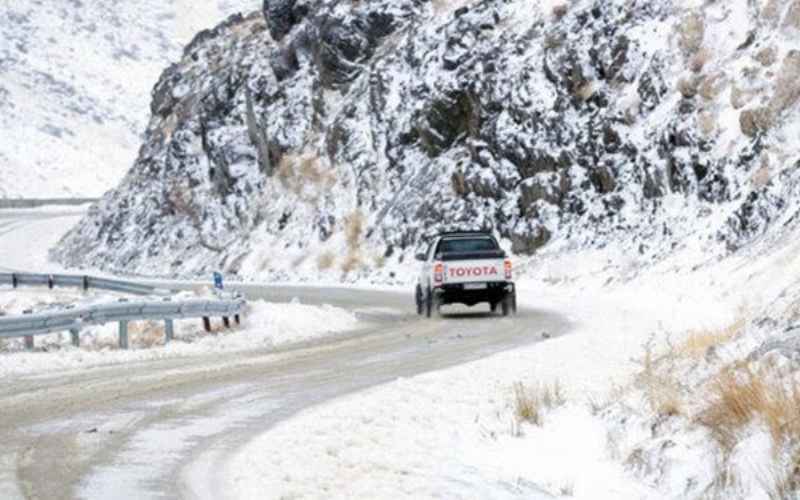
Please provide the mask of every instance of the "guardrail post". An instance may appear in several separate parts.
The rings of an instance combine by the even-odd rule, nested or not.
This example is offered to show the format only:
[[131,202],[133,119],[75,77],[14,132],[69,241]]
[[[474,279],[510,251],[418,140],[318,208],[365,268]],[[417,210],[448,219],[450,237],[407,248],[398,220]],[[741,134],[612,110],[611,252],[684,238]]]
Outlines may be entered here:
[[240,316],[241,315],[237,314],[234,316],[234,320],[237,326],[241,324]]
[[71,342],[74,347],[80,347],[80,341],[79,330],[77,329],[71,329],[70,332],[71,338]]
[[119,348],[127,350],[129,346],[128,337],[128,321],[119,321]]
[[52,290],[54,287],[54,279],[53,275],[48,275],[48,288]]
[[17,273],[12,273],[12,286],[15,290],[18,286],[18,278],[16,274]]
[[30,351],[34,350],[34,336],[30,335],[24,337],[25,348]]
[[210,318],[208,317],[203,317],[203,324],[205,331],[210,333],[211,331],[211,327]]
[[226,329],[230,329],[231,327],[229,317],[225,316],[221,319],[223,319],[223,323]]
[[88,291],[89,287],[89,277],[84,275],[82,281],[83,290],[86,291]]
[[172,319],[165,319],[165,341],[168,343],[174,340],[174,323]]

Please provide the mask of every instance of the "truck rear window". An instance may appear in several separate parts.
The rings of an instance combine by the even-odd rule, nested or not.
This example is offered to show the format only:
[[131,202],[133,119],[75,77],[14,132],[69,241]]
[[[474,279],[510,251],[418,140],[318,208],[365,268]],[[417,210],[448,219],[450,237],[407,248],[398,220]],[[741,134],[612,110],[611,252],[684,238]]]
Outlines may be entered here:
[[491,238],[455,238],[451,239],[445,239],[440,242],[436,253],[465,253],[489,251],[494,251],[498,250],[498,244]]

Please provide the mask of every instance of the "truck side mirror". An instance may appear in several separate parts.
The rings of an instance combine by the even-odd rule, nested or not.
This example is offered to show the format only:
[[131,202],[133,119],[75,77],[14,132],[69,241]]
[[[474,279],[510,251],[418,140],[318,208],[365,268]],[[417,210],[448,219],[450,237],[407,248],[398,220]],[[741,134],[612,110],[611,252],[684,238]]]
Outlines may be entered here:
[[415,255],[415,259],[418,261],[426,261],[426,257],[427,258],[425,253],[418,253]]

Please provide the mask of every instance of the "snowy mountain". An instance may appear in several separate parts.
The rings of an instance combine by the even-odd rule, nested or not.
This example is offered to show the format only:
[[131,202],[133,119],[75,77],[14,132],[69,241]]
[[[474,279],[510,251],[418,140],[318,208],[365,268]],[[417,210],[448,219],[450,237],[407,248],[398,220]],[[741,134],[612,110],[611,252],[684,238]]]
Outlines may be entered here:
[[21,1],[4,0],[0,7],[0,88],[0,197],[25,197],[98,196],[115,186],[135,161],[148,118],[147,108],[153,83],[166,65],[179,58],[183,47],[200,30],[214,25],[232,13],[255,8],[258,0],[170,1],[111,2],[91,0],[59,2],[37,0]]
[[247,277],[282,278],[385,276],[398,267],[427,235],[449,226],[494,228],[517,255],[612,246],[645,259],[657,259],[680,247],[693,246],[705,257],[724,254],[746,244],[776,222],[792,220],[797,211],[800,74],[800,16],[796,3],[775,0],[746,2],[538,2],[523,0],[455,2],[413,0],[358,2],[269,1],[264,11],[233,18],[188,45],[182,60],[165,71],[155,89],[150,122],[138,160],[127,176],[62,243],[55,254],[65,263],[139,273],[190,274],[218,268]]

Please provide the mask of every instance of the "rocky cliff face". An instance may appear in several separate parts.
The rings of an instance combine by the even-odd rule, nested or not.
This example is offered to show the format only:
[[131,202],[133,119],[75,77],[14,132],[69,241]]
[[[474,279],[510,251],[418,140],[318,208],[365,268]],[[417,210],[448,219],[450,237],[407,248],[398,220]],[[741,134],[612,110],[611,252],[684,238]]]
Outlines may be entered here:
[[386,269],[408,257],[426,236],[447,228],[495,229],[516,254],[611,245],[655,259],[680,246],[693,245],[718,253],[733,251],[776,224],[791,222],[797,211],[800,78],[800,5],[797,1],[699,2],[575,1],[571,2],[407,0],[342,1],[266,0],[263,11],[231,18],[213,30],[199,33],[179,62],[166,70],[153,91],[151,122],[137,161],[127,176],[60,245],[54,254],[65,263],[144,273],[189,274],[219,268],[248,277],[293,278],[327,274],[354,277]]

